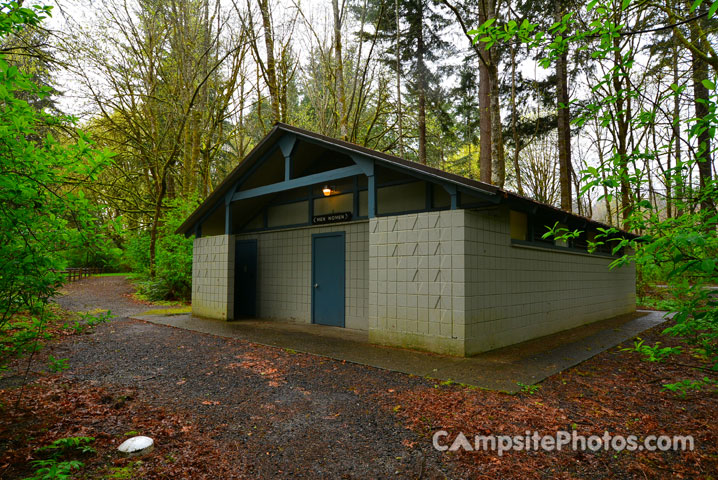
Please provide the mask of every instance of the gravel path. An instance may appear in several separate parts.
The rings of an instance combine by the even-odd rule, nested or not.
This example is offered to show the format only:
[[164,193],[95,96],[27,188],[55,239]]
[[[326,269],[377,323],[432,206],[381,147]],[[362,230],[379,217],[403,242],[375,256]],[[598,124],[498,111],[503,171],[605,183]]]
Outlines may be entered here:
[[109,308],[117,317],[112,322],[99,326],[92,335],[73,336],[54,347],[55,355],[69,358],[71,369],[65,372],[70,378],[103,386],[133,387],[150,403],[186,412],[198,419],[204,433],[227,443],[227,455],[246,468],[242,473],[255,478],[382,478],[393,476],[403,478],[440,478],[453,476],[427,438],[421,438],[403,426],[384,403],[388,392],[396,392],[428,384],[423,379],[304,354],[132,320],[126,317],[150,308],[134,302],[127,296],[132,290],[123,277],[88,278],[71,285],[57,302],[65,308],[81,311]]

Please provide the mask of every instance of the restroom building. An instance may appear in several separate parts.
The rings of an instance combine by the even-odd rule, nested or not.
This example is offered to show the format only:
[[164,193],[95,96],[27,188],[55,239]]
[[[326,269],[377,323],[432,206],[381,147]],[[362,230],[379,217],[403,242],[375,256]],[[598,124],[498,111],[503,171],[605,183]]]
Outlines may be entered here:
[[[589,254],[587,244],[604,225],[513,194],[497,187],[284,124],[277,124],[180,227],[177,232],[194,236],[192,284],[192,311],[195,316],[231,320],[262,318],[326,325],[367,331],[370,342],[453,355],[467,356],[635,311],[635,267],[608,268],[615,259],[610,246]],[[581,236],[566,243],[543,238],[548,224],[582,230]]]

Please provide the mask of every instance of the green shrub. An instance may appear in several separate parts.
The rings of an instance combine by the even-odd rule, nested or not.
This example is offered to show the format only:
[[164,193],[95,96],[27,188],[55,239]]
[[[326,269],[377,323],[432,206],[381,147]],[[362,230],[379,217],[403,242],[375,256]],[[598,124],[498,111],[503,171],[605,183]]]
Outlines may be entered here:
[[122,255],[122,264],[131,271],[141,275],[148,275],[150,262],[149,259],[149,251],[150,237],[148,232],[135,232],[126,238],[124,244],[124,251]]
[[155,277],[150,279],[150,264],[149,251],[150,237],[149,232],[145,231],[136,232],[126,239],[123,261],[131,270],[139,275],[139,279],[136,283],[138,293],[149,300],[155,301],[162,300],[188,300],[191,295],[192,253],[193,239],[174,233],[177,228],[197,206],[198,202],[195,197],[188,199],[175,199],[169,201],[163,223],[160,228],[156,247],[155,270]]
[[160,236],[157,244],[156,259],[156,274],[153,281],[158,284],[153,286],[153,291],[163,295],[163,299],[187,299],[191,296],[192,272],[192,257],[193,239],[173,233],[179,226],[196,207],[197,203],[196,199],[183,200],[178,199],[171,202],[169,211],[160,232]]

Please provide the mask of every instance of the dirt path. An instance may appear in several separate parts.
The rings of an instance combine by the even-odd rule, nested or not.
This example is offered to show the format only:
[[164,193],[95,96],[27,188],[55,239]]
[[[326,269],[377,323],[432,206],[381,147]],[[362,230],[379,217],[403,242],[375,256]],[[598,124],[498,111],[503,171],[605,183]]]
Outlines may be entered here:
[[95,277],[85,278],[65,286],[60,290],[63,294],[54,301],[64,308],[73,311],[91,311],[97,309],[109,310],[118,317],[127,317],[147,310],[152,307],[132,299],[131,294],[135,291],[124,276],[108,276],[106,277]]
[[118,316],[111,323],[102,325],[91,335],[70,337],[54,347],[55,355],[69,359],[70,368],[64,374],[73,380],[94,385],[136,389],[143,402],[192,415],[202,427],[201,434],[209,435],[226,444],[226,455],[249,477],[334,478],[385,478],[390,476],[434,478],[451,477],[450,470],[428,441],[404,427],[381,402],[387,393],[429,385],[423,379],[303,354],[131,320],[125,317],[148,309],[126,297],[131,288],[122,277],[89,278],[71,285],[57,302],[65,308],[81,311],[109,309]]

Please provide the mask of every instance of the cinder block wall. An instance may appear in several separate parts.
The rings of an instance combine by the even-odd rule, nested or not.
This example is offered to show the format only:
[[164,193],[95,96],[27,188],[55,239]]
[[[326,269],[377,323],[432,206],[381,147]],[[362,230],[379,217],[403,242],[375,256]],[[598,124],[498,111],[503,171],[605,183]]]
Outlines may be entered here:
[[491,211],[466,211],[465,233],[466,237],[466,354],[469,355],[535,338],[618,315],[635,311],[635,266],[609,270],[611,258],[585,254],[512,246],[509,229],[509,212],[505,207]]
[[465,355],[464,330],[465,292],[464,285],[464,225],[465,215],[463,210],[432,212],[383,217],[371,219],[369,226],[369,340],[375,343],[421,349],[455,355]]
[[238,235],[237,239],[257,239],[258,249],[258,316],[262,318],[290,319],[311,324],[311,285],[312,269],[311,256],[312,234],[344,231],[346,236],[346,261],[345,324],[346,328],[366,330],[368,311],[368,257],[369,243],[368,220],[338,225],[333,225],[318,227],[306,227],[257,233]]
[[234,243],[230,236],[223,235],[195,238],[193,248],[192,297],[192,314],[210,318],[225,319],[232,318],[233,312],[234,264]]

